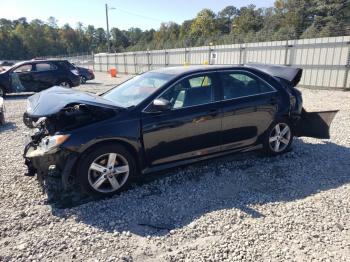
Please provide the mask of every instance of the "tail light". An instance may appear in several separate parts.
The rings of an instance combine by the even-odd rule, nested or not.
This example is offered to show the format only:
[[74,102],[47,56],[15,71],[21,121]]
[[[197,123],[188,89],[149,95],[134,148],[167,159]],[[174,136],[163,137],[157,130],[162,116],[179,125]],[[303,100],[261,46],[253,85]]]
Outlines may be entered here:
[[88,69],[88,72],[92,74],[94,73],[92,69]]

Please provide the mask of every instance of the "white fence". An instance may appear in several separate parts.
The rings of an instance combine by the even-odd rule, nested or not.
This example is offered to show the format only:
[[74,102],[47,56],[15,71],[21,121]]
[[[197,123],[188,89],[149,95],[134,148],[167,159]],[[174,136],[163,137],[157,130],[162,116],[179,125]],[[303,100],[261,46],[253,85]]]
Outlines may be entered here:
[[68,60],[72,63],[73,63],[77,66],[85,67],[86,68],[93,69],[94,65],[94,56],[91,54],[81,54],[77,55],[73,55],[69,56],[65,55],[50,57],[44,57],[44,59],[61,59]]
[[119,73],[134,74],[163,67],[174,66],[207,64],[224,65],[230,64],[235,65],[242,65],[252,62],[293,66],[303,68],[303,75],[300,85],[302,86],[322,88],[350,88],[350,78],[349,74],[350,64],[350,36],[344,36],[340,37],[335,37],[295,40],[239,44],[212,46],[162,50],[132,52],[108,54],[96,54],[94,57],[94,70],[107,72],[110,68],[117,68]]

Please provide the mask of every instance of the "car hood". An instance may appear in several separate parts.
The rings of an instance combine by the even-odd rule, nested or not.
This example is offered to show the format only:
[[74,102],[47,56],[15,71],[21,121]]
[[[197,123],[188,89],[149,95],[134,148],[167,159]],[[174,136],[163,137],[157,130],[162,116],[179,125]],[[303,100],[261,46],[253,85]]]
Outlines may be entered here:
[[33,95],[28,98],[27,107],[27,114],[32,117],[47,117],[55,114],[68,105],[73,104],[82,104],[114,109],[120,109],[120,107],[116,106],[113,102],[105,99],[97,95],[90,93],[75,90],[58,86],[53,87],[39,93]]

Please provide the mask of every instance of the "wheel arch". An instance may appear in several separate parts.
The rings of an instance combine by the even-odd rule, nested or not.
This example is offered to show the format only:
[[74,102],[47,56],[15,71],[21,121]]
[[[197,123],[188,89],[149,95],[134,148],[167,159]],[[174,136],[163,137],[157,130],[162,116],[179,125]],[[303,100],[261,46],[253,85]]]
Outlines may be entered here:
[[69,78],[59,77],[61,78],[58,78],[57,82],[56,80],[56,85],[58,85],[62,82],[64,82],[64,81],[69,83],[72,88],[73,83],[72,82]]
[[277,121],[285,121],[289,123],[291,128],[292,128],[293,134],[295,130],[295,121],[293,117],[287,112],[283,112],[285,113],[278,114],[271,120],[267,126],[267,127],[264,132],[261,133],[257,140],[258,145],[259,144],[263,144],[264,139],[272,124],[273,124]]
[[115,138],[117,139],[108,139],[96,142],[87,146],[88,147],[82,148],[84,149],[78,153],[80,153],[78,158],[77,161],[76,167],[78,167],[81,159],[85,155],[96,148],[104,145],[117,144],[121,145],[134,157],[139,173],[143,169],[144,165],[144,160],[143,155],[141,152],[139,153],[137,148],[130,143],[122,139]]

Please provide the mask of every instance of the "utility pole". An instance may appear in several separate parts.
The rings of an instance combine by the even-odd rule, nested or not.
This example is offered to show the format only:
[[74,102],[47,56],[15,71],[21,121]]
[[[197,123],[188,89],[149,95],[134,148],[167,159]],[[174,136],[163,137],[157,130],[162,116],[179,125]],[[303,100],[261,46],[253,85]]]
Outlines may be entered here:
[[108,4],[105,4],[106,13],[106,17],[107,31],[107,50],[109,54],[110,52],[110,41],[109,26],[108,11]]

